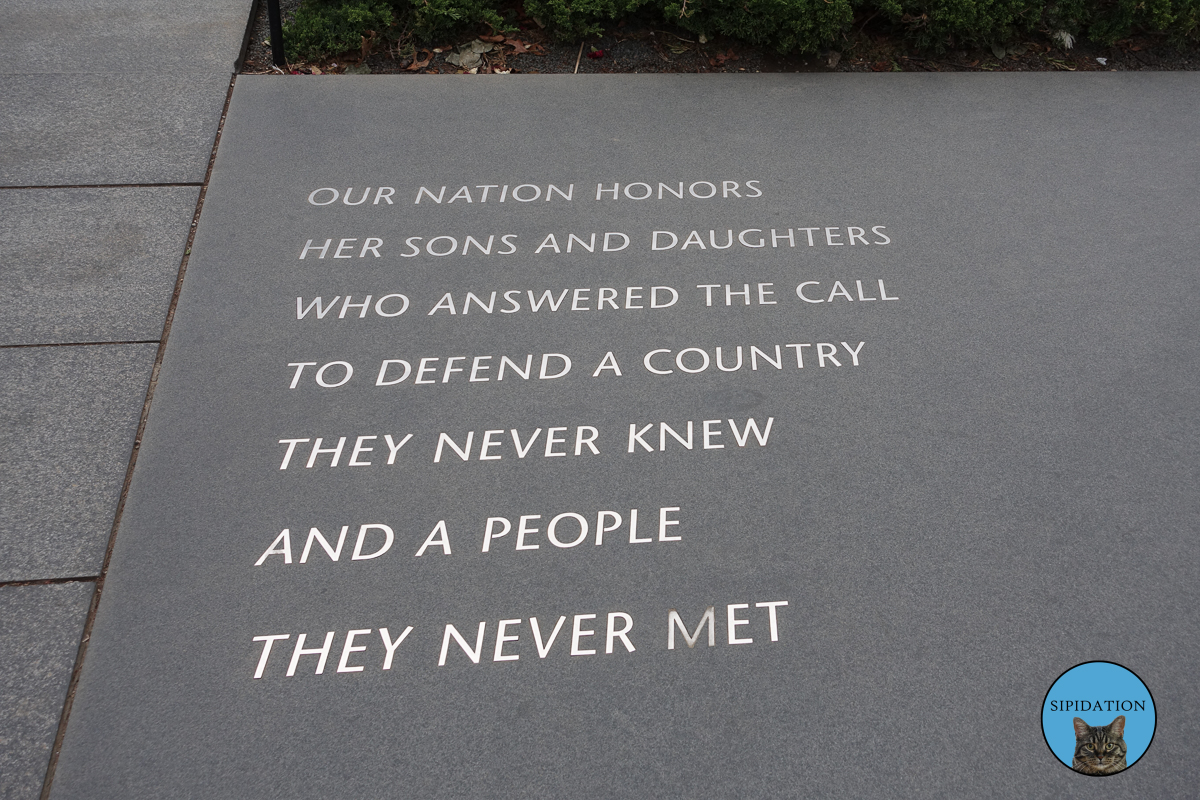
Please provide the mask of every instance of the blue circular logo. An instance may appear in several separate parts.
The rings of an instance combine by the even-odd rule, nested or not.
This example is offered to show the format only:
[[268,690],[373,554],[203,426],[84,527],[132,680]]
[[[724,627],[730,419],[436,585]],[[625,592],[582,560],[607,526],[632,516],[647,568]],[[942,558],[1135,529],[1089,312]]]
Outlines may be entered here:
[[1156,727],[1156,710],[1149,690],[1137,675],[1123,666],[1108,661],[1092,661],[1076,665],[1062,674],[1052,685],[1045,698],[1042,711],[1043,734],[1050,749],[1063,764],[1082,775],[1106,776],[1120,773],[1138,761],[1151,745]]

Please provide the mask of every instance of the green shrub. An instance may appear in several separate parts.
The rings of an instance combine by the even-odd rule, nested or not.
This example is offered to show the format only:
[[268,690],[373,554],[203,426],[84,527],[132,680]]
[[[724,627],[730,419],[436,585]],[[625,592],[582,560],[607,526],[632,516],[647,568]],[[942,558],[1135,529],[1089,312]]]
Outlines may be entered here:
[[829,45],[843,32],[848,29],[853,20],[853,12],[849,0],[668,0],[663,10],[667,20],[695,33],[708,35],[720,33],[754,45],[772,48],[782,53],[795,51],[813,52]]
[[402,30],[423,42],[435,41],[483,23],[500,30],[505,24],[497,9],[495,0],[303,0],[294,17],[283,27],[287,57],[291,60],[316,60],[361,47],[361,37],[371,30],[383,41],[398,39]]
[[893,23],[905,31],[918,47],[939,50],[952,46],[957,47],[978,46],[1009,41],[1040,26],[1043,3],[1038,0],[879,0],[878,7]]
[[1085,4],[1086,11],[1080,13],[1084,17],[1087,37],[1103,44],[1110,44],[1139,31],[1170,33],[1177,39],[1195,35],[1200,24],[1200,0],[1094,0]]
[[1061,30],[1107,45],[1138,32],[1169,33],[1177,39],[1195,35],[1200,24],[1200,0],[1062,0],[1047,3],[1040,0],[858,0],[863,8],[875,7],[919,47],[939,50],[951,46],[976,46],[1009,42],[1037,31],[1053,32]]
[[415,38],[424,42],[436,41],[474,26],[485,24],[494,29],[502,29],[505,23],[497,9],[498,2],[486,0],[409,0],[397,4],[400,15],[405,19]]
[[605,22],[612,22],[636,11],[654,0],[525,0],[524,5],[526,12],[547,26],[557,38],[577,41],[581,38],[599,34]]
[[[523,0],[526,13],[539,19],[556,37],[575,41],[600,33],[607,24],[633,14],[656,16],[697,35],[723,35],[749,44],[787,52],[815,52],[833,45],[869,19],[887,22],[919,48],[936,49],[1008,44],[1039,33],[1063,31],[1107,44],[1140,32],[1167,33],[1180,40],[1200,33],[1200,0],[923,0]],[[290,60],[315,60],[359,48],[362,34],[371,29],[384,41],[395,41],[411,34],[418,42],[443,42],[478,32],[484,24],[498,31],[507,28],[501,10],[512,0],[305,0],[284,30]]]
[[526,11],[543,22],[560,38],[577,40],[582,37],[600,33],[605,24],[639,11],[660,14],[665,21],[696,34],[724,34],[750,44],[771,47],[781,52],[815,50],[830,43],[849,26],[854,16],[849,0],[694,0],[525,0]]
[[396,22],[392,4],[386,0],[304,0],[283,31],[287,58],[292,61],[315,60],[349,50],[358,50],[361,46],[361,38],[368,29],[382,35]]

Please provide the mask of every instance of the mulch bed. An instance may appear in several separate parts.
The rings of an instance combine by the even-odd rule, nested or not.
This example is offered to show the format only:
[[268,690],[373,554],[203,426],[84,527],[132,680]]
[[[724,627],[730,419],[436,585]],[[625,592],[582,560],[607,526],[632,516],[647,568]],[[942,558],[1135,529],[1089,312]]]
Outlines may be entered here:
[[[904,41],[867,25],[857,28],[833,49],[817,55],[783,56],[723,39],[701,41],[696,35],[643,20],[617,23],[602,35],[578,44],[554,41],[533,19],[521,19],[518,33],[500,36],[487,29],[433,46],[365,40],[359,51],[342,53],[314,63],[289,64],[283,71],[272,68],[265,3],[261,3],[242,70],[243,74],[523,74],[839,72],[954,72],[1200,70],[1200,42],[1179,49],[1161,37],[1139,36],[1105,47],[1077,41],[1069,50],[1047,37],[1032,38],[1009,48],[963,49],[937,53],[914,52]],[[284,18],[299,0],[283,0]]]

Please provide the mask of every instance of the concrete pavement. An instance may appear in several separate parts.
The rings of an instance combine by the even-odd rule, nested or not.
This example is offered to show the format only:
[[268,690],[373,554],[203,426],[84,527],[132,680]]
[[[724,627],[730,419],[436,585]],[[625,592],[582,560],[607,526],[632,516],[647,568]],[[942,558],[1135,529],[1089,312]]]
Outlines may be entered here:
[[18,0],[7,5],[0,37],[0,257],[0,427],[5,445],[0,453],[0,720],[0,799],[29,800],[47,794],[54,743],[66,721],[65,704],[103,572],[152,379],[220,122],[254,3],[250,0],[217,0],[200,4],[175,0]]

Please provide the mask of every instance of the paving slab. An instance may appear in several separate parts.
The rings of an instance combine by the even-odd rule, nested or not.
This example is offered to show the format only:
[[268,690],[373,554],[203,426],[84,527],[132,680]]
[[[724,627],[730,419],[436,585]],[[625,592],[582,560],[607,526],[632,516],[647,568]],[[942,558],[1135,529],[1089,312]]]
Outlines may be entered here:
[[155,187],[53,190],[31,189],[0,191],[0,214],[7,222],[0,232],[0,302],[7,311],[0,321],[0,345],[156,340],[160,337],[184,252],[199,190],[193,187]]
[[0,716],[5,722],[0,728],[0,796],[8,800],[35,800],[40,796],[94,586],[93,581],[62,584],[0,587]]
[[230,78],[229,72],[198,72],[194,74],[161,74],[140,72],[108,74],[4,74],[5,91],[0,100],[0,186],[68,186],[102,184],[201,183],[204,178]]
[[157,349],[156,344],[64,347],[0,348],[0,423],[6,442],[0,461],[0,581],[22,581],[99,575],[112,527]]
[[0,74],[61,73],[145,73],[148,67],[158,74],[166,72],[194,75],[201,72],[232,74],[244,36],[251,5],[250,0],[220,0],[202,3],[152,0],[51,0],[47,3],[18,0],[6,4],[4,28],[0,29]]
[[1184,796],[1200,781],[1190,744],[1200,736],[1194,663],[1200,657],[1197,336],[1200,80],[1189,74],[1067,76],[568,76],[238,80],[54,784],[54,798],[208,797],[1094,797],[1099,785],[1056,761],[1037,724],[1050,685],[1071,665],[1098,658],[1125,664],[1147,681],[1160,714],[1153,748],[1102,793],[1111,797]]

